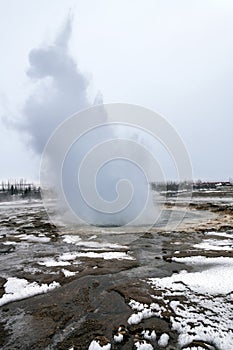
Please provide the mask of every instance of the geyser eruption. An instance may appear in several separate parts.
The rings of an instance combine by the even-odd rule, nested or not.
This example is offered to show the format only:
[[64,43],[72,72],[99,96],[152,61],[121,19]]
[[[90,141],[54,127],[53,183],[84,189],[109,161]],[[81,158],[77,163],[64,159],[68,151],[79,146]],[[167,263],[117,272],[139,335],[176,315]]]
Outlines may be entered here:
[[[55,134],[60,133],[59,139],[52,150],[48,146],[45,154],[42,163],[41,181],[42,188],[53,188],[53,194],[57,193],[58,209],[62,209],[62,217],[72,221],[82,222],[99,225],[123,225],[134,220],[141,212],[148,202],[152,202],[150,194],[150,187],[145,168],[145,156],[135,154],[133,143],[137,138],[138,130],[130,130],[130,128],[110,125],[109,117],[103,107],[87,112],[91,116],[85,120],[86,115],[79,117],[73,128],[64,131],[62,126],[67,117],[92,105],[87,98],[88,81],[78,68],[76,63],[69,54],[68,45],[72,27],[72,21],[70,16],[63,29],[52,45],[36,48],[29,53],[29,60],[30,66],[26,74],[36,83],[35,90],[26,101],[22,112],[24,119],[20,127],[28,133],[33,149],[40,155],[53,132],[58,127]],[[101,142],[113,139],[117,140],[114,145],[109,145],[104,149],[100,147]],[[94,104],[102,104],[101,96],[98,92]],[[101,159],[105,163],[97,165],[96,160],[100,160],[100,154],[104,155],[107,159]],[[99,152],[91,160],[91,154],[95,154],[94,150]],[[90,128],[97,126],[92,132],[87,132]],[[127,139],[131,138],[131,144],[126,144]],[[70,137],[74,131],[72,146]],[[62,153],[64,157],[61,165],[60,160]],[[147,223],[154,221],[148,217]],[[89,119],[89,126],[85,123]],[[67,155],[63,154],[65,148]],[[91,166],[87,165],[89,159]],[[81,184],[80,189],[77,184]],[[45,204],[47,199],[45,194]]]
[[[53,193],[57,194],[56,199],[58,207],[62,208],[63,218],[67,222],[80,223],[102,226],[147,225],[151,225],[156,221],[159,214],[158,208],[153,201],[150,185],[157,175],[161,179],[162,173],[152,153],[142,143],[138,142],[138,134],[142,140],[146,140],[147,135],[140,120],[137,121],[135,112],[139,110],[140,118],[145,114],[145,110],[139,107],[122,104],[96,105],[69,118],[62,124],[58,128],[49,141],[45,149],[41,169],[41,181],[44,188],[53,188]],[[44,191],[44,201],[50,198],[49,192]]]
[[[107,104],[93,107],[73,115],[60,125],[47,144],[42,158],[41,175],[41,181],[44,188],[51,189],[57,206],[61,210],[64,221],[76,224],[88,224],[102,226],[152,225],[157,221],[161,211],[159,204],[159,196],[151,193],[150,183],[160,179],[164,179],[163,173],[157,160],[156,155],[154,144],[161,143],[171,152],[171,156],[175,159],[178,172],[182,177],[190,175],[189,159],[183,144],[174,130],[162,117],[150,110],[137,106],[125,104]],[[50,191],[44,191],[44,198],[49,209]]]
[[153,225],[157,220],[161,211],[156,196],[152,197],[150,182],[166,180],[160,167],[161,160],[157,160],[158,153],[153,143],[161,143],[175,161],[177,168],[178,178],[191,178],[191,167],[187,153],[182,142],[171,126],[162,118],[152,111],[136,106],[121,104],[103,105],[101,95],[97,95],[94,103],[99,105],[90,108],[91,104],[87,97],[88,81],[78,68],[76,63],[69,54],[68,44],[71,33],[72,22],[70,16],[63,29],[52,45],[31,50],[29,57],[30,66],[27,73],[30,78],[36,83],[34,91],[26,101],[22,111],[23,121],[18,127],[29,135],[32,147],[38,155],[43,152],[41,167],[41,184],[43,191],[45,206],[50,214],[52,197],[55,210],[59,215],[59,219],[67,223],[82,223],[101,226],[138,225]]

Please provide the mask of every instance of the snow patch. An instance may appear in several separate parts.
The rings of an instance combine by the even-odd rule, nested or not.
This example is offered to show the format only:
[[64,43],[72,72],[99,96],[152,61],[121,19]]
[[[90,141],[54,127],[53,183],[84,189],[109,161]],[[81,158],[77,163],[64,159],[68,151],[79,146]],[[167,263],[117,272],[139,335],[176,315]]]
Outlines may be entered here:
[[144,339],[148,340],[152,340],[152,341],[156,339],[156,333],[153,329],[152,331],[148,330],[144,330],[143,329],[142,334],[144,338]]
[[122,342],[124,337],[123,338],[123,334],[119,333],[116,335],[114,335],[114,342],[117,343],[121,343]]
[[44,284],[40,285],[36,282],[30,283],[25,279],[21,279],[14,277],[10,277],[4,285],[5,290],[5,294],[0,298],[0,306],[1,306],[7,303],[11,302],[28,298],[32,296],[45,293],[54,289],[60,286],[59,282],[55,282],[55,281],[48,285],[49,284]]
[[212,231],[205,232],[205,235],[218,236],[224,237],[225,239],[225,237],[228,238],[232,238],[233,240],[233,233],[229,232],[219,232],[213,231]]
[[[208,258],[200,256],[196,257],[176,258],[172,260],[179,262],[184,262],[190,265],[198,265],[207,268],[200,272],[182,273],[174,274],[170,277],[160,278],[152,278],[147,280],[153,289],[162,291],[163,299],[170,300],[166,304],[167,311],[170,313],[170,321],[172,324],[172,328],[178,332],[178,342],[181,347],[187,346],[194,340],[201,340],[215,345],[219,350],[226,350],[233,349],[232,313],[233,287],[232,275],[233,267],[233,259],[224,257],[214,258]],[[159,317],[163,317],[162,311]],[[185,297],[180,300],[180,296]]]
[[225,294],[230,293],[233,289],[233,281],[232,277],[233,269],[233,258],[226,257],[222,257],[208,258],[201,256],[195,256],[191,257],[179,258],[174,258],[171,260],[178,262],[186,263],[188,265],[203,265],[209,268],[199,272],[194,272],[183,274],[174,274],[170,277],[163,278],[159,282],[160,286],[167,288],[171,288],[174,282],[182,282],[189,287],[191,287],[194,291],[202,293],[208,293],[213,295],[220,294]]
[[146,304],[140,303],[132,299],[131,299],[129,303],[129,305],[132,309],[136,311],[136,313],[133,313],[128,319],[128,324],[133,325],[131,324],[136,324],[140,323],[144,319],[150,318],[154,316],[160,317],[161,315],[161,311],[165,311],[166,310],[164,307],[160,307],[157,303],[151,303],[150,305]]
[[111,348],[111,344],[106,344],[108,345],[101,346],[97,341],[93,340],[89,346],[88,350],[110,350]]
[[145,341],[138,341],[134,344],[136,349],[139,350],[153,350],[153,346]]
[[70,277],[75,275],[79,272],[72,272],[68,270],[64,269],[62,269],[62,273],[63,273],[65,277]]
[[[75,244],[75,245],[83,248],[84,249],[104,250],[124,249],[126,249],[129,247],[107,242],[102,242],[92,241],[91,238],[87,241],[82,240],[79,236],[76,236],[68,235],[66,236],[62,236],[64,237],[63,241],[67,243]],[[95,238],[98,236],[93,236],[91,237]]]
[[158,345],[161,347],[166,347],[168,345],[169,339],[169,335],[165,333],[163,333],[158,341]]
[[134,258],[128,254],[124,252],[115,252],[117,251],[111,252],[95,252],[92,251],[88,252],[83,252],[77,253],[78,258],[79,257],[96,258],[102,258],[106,260],[116,259],[121,260],[134,260]]
[[66,252],[68,253],[64,253],[60,256],[57,258],[61,261],[70,261],[74,260],[78,257],[78,253],[76,252]]
[[204,241],[198,244],[195,244],[194,247],[197,248],[207,250],[217,250],[215,251],[222,250],[230,250],[233,248],[233,244],[232,240],[227,239],[223,240],[213,239],[205,239]]
[[71,265],[71,263],[67,261],[58,261],[54,259],[50,258],[47,258],[42,261],[38,262],[39,265],[43,265],[47,267],[66,266]]
[[21,234],[23,235],[18,235],[17,237],[21,239],[19,240],[26,241],[27,241],[31,243],[46,243],[50,242],[50,238],[48,237],[37,236],[31,235]]
[[73,235],[67,235],[63,236],[63,241],[66,243],[70,244],[74,244],[78,243],[81,239],[79,236]]

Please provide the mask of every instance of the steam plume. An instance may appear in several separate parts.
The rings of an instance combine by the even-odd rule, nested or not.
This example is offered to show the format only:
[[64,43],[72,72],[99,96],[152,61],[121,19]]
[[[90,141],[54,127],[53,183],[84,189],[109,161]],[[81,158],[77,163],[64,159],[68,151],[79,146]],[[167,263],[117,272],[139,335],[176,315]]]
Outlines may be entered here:
[[30,135],[33,148],[36,152],[41,153],[49,137],[56,127],[69,116],[76,112],[89,106],[90,104],[87,97],[88,82],[85,76],[80,72],[76,63],[69,54],[68,49],[68,43],[71,35],[72,25],[72,18],[69,16],[64,27],[56,39],[53,45],[45,47],[33,48],[29,54],[29,60],[30,66],[27,72],[28,76],[36,82],[36,86],[35,90],[26,101],[23,110],[24,119],[23,126],[25,131]]

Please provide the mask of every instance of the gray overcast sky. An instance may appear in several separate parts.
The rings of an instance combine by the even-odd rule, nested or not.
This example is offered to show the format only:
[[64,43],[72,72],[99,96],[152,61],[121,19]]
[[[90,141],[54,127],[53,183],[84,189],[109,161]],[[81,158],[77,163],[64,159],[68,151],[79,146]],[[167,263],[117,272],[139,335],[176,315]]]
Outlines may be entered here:
[[[233,140],[233,0],[99,0],[59,0],[41,1],[19,0],[0,0],[0,42],[1,54],[0,77],[0,154],[1,160],[0,179],[24,177],[30,179],[38,179],[39,157],[25,141],[23,130],[13,128],[9,118],[18,122],[30,117],[31,110],[36,117],[35,108],[28,108],[28,100],[45,83],[26,73],[33,63],[38,71],[41,48],[51,46],[58,36],[70,12],[73,16],[72,32],[68,45],[67,68],[73,62],[77,64],[79,70],[89,82],[87,89],[87,97],[91,102],[100,90],[105,103],[114,102],[123,102],[141,105],[152,109],[162,114],[176,129],[184,141],[192,159],[195,179],[224,180],[233,175],[233,164],[232,160]],[[37,48],[36,61],[31,62],[28,54]],[[30,102],[34,103],[36,98],[31,98]],[[64,78],[59,76],[58,83]],[[38,119],[37,128],[41,125]]]

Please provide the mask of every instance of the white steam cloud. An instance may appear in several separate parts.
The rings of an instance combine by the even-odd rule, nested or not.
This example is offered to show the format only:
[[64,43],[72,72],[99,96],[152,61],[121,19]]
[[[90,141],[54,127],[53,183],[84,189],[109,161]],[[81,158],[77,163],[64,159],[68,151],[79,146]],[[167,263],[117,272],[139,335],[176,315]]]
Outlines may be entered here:
[[[27,72],[28,76],[36,82],[36,86],[34,91],[25,102],[22,113],[25,118],[21,127],[30,135],[33,148],[36,152],[41,153],[49,137],[56,127],[69,116],[78,111],[87,107],[91,104],[88,100],[87,96],[88,80],[79,70],[77,64],[69,54],[68,49],[68,43],[71,35],[72,25],[72,18],[68,17],[64,27],[56,39],[53,45],[49,46],[32,49],[29,55],[29,60],[30,66]],[[96,102],[101,103],[100,99],[98,94]]]
[[[27,74],[36,84],[34,91],[25,102],[22,112],[24,118],[20,126],[30,137],[30,141],[33,149],[37,154],[41,154],[47,144],[42,161],[42,187],[54,189],[58,197],[58,209],[64,208],[61,212],[63,217],[70,217],[78,219],[78,223],[82,222],[97,225],[125,225],[133,223],[140,224],[153,224],[160,212],[154,206],[150,188],[150,181],[163,174],[150,149],[146,151],[144,144],[148,141],[151,148],[158,131],[173,151],[180,148],[181,152],[176,153],[177,159],[182,153],[182,145],[173,132],[172,128],[158,116],[154,119],[153,112],[144,110],[135,106],[110,105],[102,106],[102,95],[97,94],[94,104],[99,106],[85,111],[91,104],[87,97],[88,81],[84,74],[80,72],[76,63],[69,53],[68,46],[72,28],[72,20],[69,16],[64,27],[56,39],[53,45],[33,49],[29,54],[29,67]],[[155,129],[154,135],[148,137],[143,127],[149,131]],[[82,114],[67,118],[82,110]],[[156,128],[153,121],[157,120]]]
[[[126,160],[112,160],[110,155],[107,166],[99,154],[94,155],[89,166],[82,173],[81,188],[77,187],[77,170],[81,165],[88,152],[98,150],[99,145],[107,140],[115,139],[120,140],[121,132],[117,134],[111,126],[106,127],[107,117],[104,108],[100,106],[97,113],[92,114],[90,121],[90,126],[96,124],[97,128],[87,136],[83,136],[70,150],[61,163],[59,160],[63,151],[69,145],[71,133],[76,138],[79,131],[83,129],[85,135],[86,121],[85,116],[78,118],[74,128],[62,132],[55,146],[46,153],[47,159],[45,176],[42,176],[42,188],[45,183],[57,192],[59,199],[58,212],[68,201],[69,205],[63,212],[63,217],[71,220],[69,214],[65,215],[71,209],[83,222],[100,225],[125,225],[139,215],[145,204],[149,185],[137,167]],[[72,19],[70,15],[63,28],[52,45],[45,46],[32,49],[29,54],[29,67],[27,74],[35,84],[34,91],[26,100],[22,110],[23,120],[18,127],[29,135],[32,148],[38,155],[42,154],[45,146],[50,139],[57,127],[61,127],[68,117],[93,105],[102,105],[102,95],[98,93],[93,104],[88,100],[87,93],[89,83],[86,77],[79,69],[76,63],[69,53],[68,45],[72,30]],[[125,152],[119,142],[110,147],[113,157],[119,155],[124,158]],[[103,170],[98,171],[94,169],[95,163],[100,158],[103,163]],[[128,157],[137,160],[132,144],[127,152]],[[62,189],[59,189],[59,175],[62,171]],[[127,187],[119,186],[126,178],[129,182]],[[103,148],[102,155],[107,156],[109,149]],[[110,213],[116,200],[116,213]],[[88,198],[88,202],[83,198],[83,194]],[[102,124],[106,124],[104,128],[99,128]],[[134,140],[137,135],[129,137]],[[103,213],[101,209],[103,205],[105,209]],[[118,191],[121,187],[120,198]],[[122,134],[126,133],[122,128]]]

